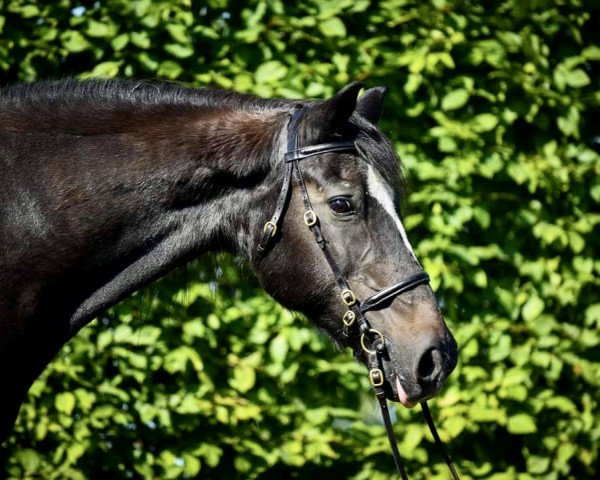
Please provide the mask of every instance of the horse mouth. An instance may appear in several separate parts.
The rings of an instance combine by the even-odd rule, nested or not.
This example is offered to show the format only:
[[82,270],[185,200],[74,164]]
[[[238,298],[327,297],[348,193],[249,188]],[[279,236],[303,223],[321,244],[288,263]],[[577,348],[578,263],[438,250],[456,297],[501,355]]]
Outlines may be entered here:
[[390,379],[386,381],[385,387],[387,399],[401,404],[406,408],[410,409],[414,407],[418,404],[426,401],[436,396],[437,392],[436,390],[426,391],[422,391],[416,396],[409,396],[402,384],[402,379],[400,375],[396,374],[392,374]]
[[400,376],[396,374],[394,379],[389,381],[389,385],[391,388],[391,392],[392,394],[390,399],[396,402],[401,403],[405,407],[410,409],[416,406],[418,402],[411,400],[401,384]]

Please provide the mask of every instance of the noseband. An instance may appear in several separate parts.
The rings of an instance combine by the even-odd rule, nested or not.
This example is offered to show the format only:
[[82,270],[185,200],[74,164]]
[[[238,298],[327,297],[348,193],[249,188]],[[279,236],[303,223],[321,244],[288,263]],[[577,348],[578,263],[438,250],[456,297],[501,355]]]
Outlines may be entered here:
[[[410,276],[387,288],[383,289],[361,302],[356,297],[331,253],[321,229],[317,215],[313,209],[300,167],[300,161],[322,154],[336,152],[357,152],[354,141],[342,141],[325,143],[298,148],[298,128],[299,122],[307,108],[298,104],[290,119],[287,130],[287,152],[284,156],[285,167],[283,184],[271,219],[265,223],[262,235],[257,248],[256,263],[260,262],[268,252],[285,213],[291,191],[292,175],[298,184],[304,207],[304,222],[312,232],[334,275],[341,291],[340,297],[347,309],[342,318],[343,332],[346,337],[360,338],[360,345],[366,354],[370,382],[374,389],[381,408],[384,423],[398,472],[403,480],[408,480],[395,439],[384,390],[385,378],[382,359],[386,351],[386,338],[377,330],[372,328],[363,314],[369,311],[388,307],[394,298],[421,285],[428,284],[430,279],[425,271]],[[455,480],[459,478],[438,434],[426,402],[421,402],[426,421],[437,444]]]

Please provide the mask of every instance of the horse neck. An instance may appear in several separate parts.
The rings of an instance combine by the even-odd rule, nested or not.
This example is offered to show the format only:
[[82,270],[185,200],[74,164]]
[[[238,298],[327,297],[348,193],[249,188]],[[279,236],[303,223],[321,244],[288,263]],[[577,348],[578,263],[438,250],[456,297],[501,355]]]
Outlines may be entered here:
[[253,208],[272,187],[271,177],[278,175],[277,161],[281,159],[284,139],[284,124],[288,114],[282,111],[261,111],[251,112],[228,109],[209,109],[145,124],[128,138],[141,152],[140,158],[146,168],[145,177],[149,181],[148,190],[158,221],[166,221],[165,225],[168,230],[173,224],[193,231],[194,255],[209,250],[226,250],[245,255],[250,251],[252,242],[249,232],[255,225]]
[[33,133],[31,137],[40,163],[38,174],[51,189],[49,202],[43,215],[44,233],[32,239],[22,257],[45,258],[43,263],[32,265],[21,287],[39,292],[44,313],[68,318],[70,336],[103,310],[177,266],[209,250],[228,250],[245,256],[252,247],[253,230],[259,222],[257,204],[273,190],[274,158],[280,159],[287,113],[281,110],[247,111],[224,108],[155,109],[151,112],[128,112],[125,118],[114,119],[112,129],[101,134],[70,135],[65,131]]
[[289,116],[284,109],[250,112],[230,108],[184,107],[151,108],[150,112],[129,107],[121,111],[87,108],[66,116],[61,103],[52,111],[20,114],[18,109],[0,109],[0,280],[0,384],[4,386],[0,401],[0,441],[8,434],[26,390],[67,339],[105,309],[189,259],[208,250],[224,249],[243,254],[250,251],[254,229],[258,227],[260,202],[275,196],[277,170],[273,159],[281,160],[285,119]]
[[[140,252],[132,267],[128,266],[118,274],[108,298],[121,297],[176,266],[207,251],[223,250],[247,256],[252,248],[258,205],[265,194],[273,188],[274,159],[280,159],[283,146],[283,126],[287,113],[279,111],[245,112],[227,109],[210,109],[158,120],[146,119],[141,128],[125,135],[121,140],[139,152],[133,164],[127,168],[115,186],[120,190],[132,185],[140,185],[140,190],[134,190],[128,205],[127,222],[134,227],[114,245],[117,251]],[[75,315],[88,318],[90,309],[84,303]],[[91,304],[95,311],[97,301],[93,300]]]

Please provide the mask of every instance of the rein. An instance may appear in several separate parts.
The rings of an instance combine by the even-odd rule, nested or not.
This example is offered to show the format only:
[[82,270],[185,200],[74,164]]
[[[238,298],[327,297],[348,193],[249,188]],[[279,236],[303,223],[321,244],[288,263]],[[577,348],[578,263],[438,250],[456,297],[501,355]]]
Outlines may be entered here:
[[[361,346],[367,356],[370,383],[373,387],[381,409],[384,424],[396,467],[402,480],[408,480],[395,438],[384,389],[385,379],[382,358],[386,351],[385,339],[382,333],[371,327],[364,314],[369,311],[384,308],[396,297],[421,285],[430,283],[428,273],[422,271],[372,295],[362,302],[359,302],[332,255],[322,232],[317,215],[312,207],[299,162],[307,158],[331,152],[356,152],[356,147],[353,141],[340,141],[298,148],[298,124],[307,107],[298,105],[291,116],[288,126],[287,143],[287,152],[284,156],[285,166],[283,183],[272,218],[264,224],[263,232],[257,248],[257,264],[268,253],[271,241],[275,236],[286,209],[290,194],[293,175],[299,187],[304,207],[303,221],[312,232],[332,271],[341,290],[340,296],[347,309],[342,318],[344,335],[349,337],[354,329],[353,337],[359,337]],[[454,480],[460,479],[439,436],[426,402],[420,402],[428,426]]]

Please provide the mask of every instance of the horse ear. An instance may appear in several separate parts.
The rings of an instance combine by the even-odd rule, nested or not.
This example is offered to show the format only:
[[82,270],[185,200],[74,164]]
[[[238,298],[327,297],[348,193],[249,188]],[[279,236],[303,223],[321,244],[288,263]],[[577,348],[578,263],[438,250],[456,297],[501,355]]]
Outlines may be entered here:
[[381,117],[383,106],[383,101],[387,91],[387,87],[375,87],[365,91],[365,92],[357,102],[356,112],[374,125],[376,125]]
[[363,87],[363,83],[359,82],[354,82],[342,88],[335,96],[316,105],[307,111],[302,122],[305,130],[307,143],[312,143],[324,140],[328,136],[337,132],[346,121],[350,118],[356,107],[357,97],[359,92]]

